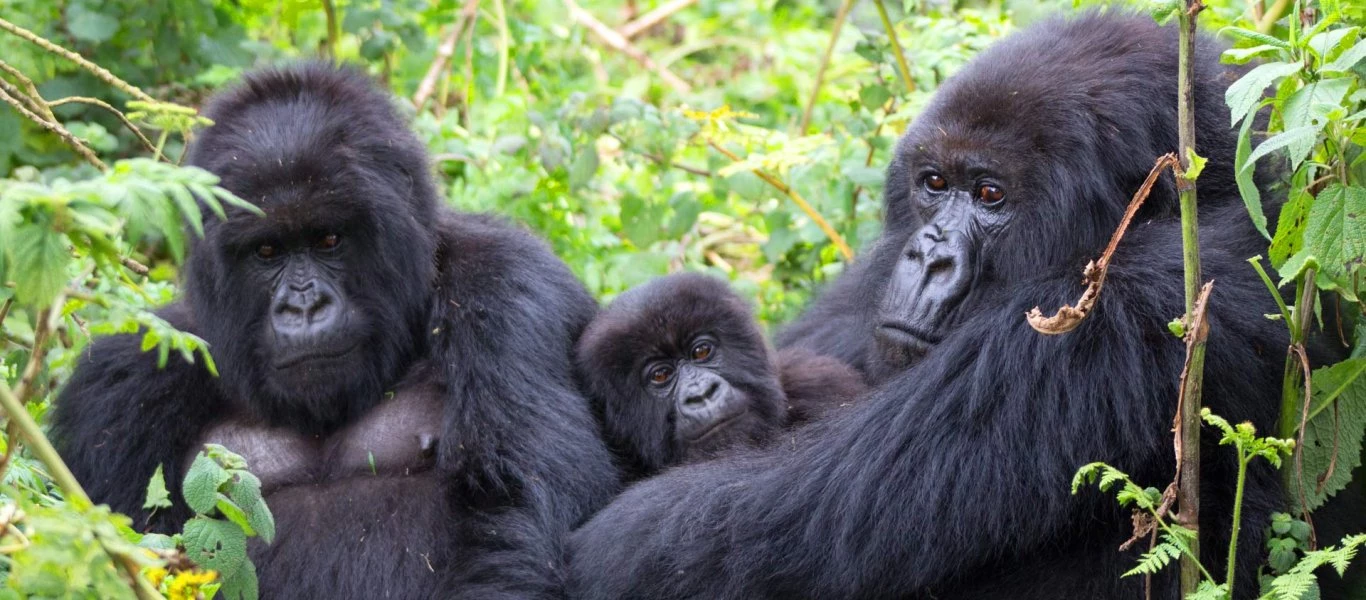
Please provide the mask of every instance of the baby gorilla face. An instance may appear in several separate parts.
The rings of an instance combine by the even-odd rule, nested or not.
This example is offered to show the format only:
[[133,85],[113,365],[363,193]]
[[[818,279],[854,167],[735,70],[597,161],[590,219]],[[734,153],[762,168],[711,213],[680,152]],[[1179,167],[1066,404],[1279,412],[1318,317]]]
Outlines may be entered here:
[[728,447],[766,435],[769,428],[761,416],[752,409],[753,401],[749,395],[729,382],[724,375],[725,360],[723,355],[726,351],[715,337],[702,333],[670,355],[647,361],[642,383],[644,395],[652,399],[651,404],[668,411],[667,421],[672,424],[672,439],[676,454],[686,461],[712,457]]
[[771,353],[745,302],[735,295],[725,282],[694,273],[661,278],[622,294],[588,326],[576,350],[577,367],[601,421],[606,439],[632,468],[634,476],[645,476],[670,465],[712,458],[737,445],[762,445],[785,426],[787,400],[780,389]]

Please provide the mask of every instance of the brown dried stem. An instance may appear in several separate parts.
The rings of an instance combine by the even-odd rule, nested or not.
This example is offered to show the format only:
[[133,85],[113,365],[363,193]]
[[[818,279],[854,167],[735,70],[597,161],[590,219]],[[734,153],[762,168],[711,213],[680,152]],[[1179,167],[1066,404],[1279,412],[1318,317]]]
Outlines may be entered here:
[[102,100],[90,97],[71,96],[51,101],[46,104],[50,107],[54,107],[69,103],[76,103],[92,105],[102,108],[115,115],[126,128],[136,136],[149,151],[156,152],[156,145],[135,125],[120,111]]
[[655,27],[673,15],[690,6],[696,4],[698,0],[671,0],[621,26],[617,30],[624,39],[632,40]]
[[824,78],[847,17],[851,10],[854,0],[842,0],[837,10],[830,37],[818,67],[816,79],[799,123],[798,131],[804,135],[811,121],[815,103],[824,82]]
[[1088,263],[1083,272],[1083,285],[1087,285],[1075,307],[1064,304],[1053,316],[1045,317],[1038,306],[1027,312],[1026,319],[1031,327],[1044,335],[1056,335],[1072,331],[1088,316],[1098,298],[1104,283],[1112,256],[1127,230],[1134,216],[1150,193],[1152,187],[1165,169],[1171,168],[1179,179],[1182,175],[1176,155],[1169,153],[1158,158],[1146,179],[1132,198],[1121,221],[1099,259]]

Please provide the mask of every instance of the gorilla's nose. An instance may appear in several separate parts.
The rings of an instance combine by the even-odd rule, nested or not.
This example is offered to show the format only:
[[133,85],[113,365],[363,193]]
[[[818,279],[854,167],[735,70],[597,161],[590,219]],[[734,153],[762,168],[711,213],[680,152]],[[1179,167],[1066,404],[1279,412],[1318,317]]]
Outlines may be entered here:
[[686,414],[699,415],[713,410],[720,382],[713,379],[694,383],[688,386],[680,392],[680,410]]
[[278,334],[293,337],[309,337],[322,334],[331,329],[340,314],[339,305],[331,287],[311,281],[301,284],[289,284],[280,288],[274,300],[272,310],[272,326]]

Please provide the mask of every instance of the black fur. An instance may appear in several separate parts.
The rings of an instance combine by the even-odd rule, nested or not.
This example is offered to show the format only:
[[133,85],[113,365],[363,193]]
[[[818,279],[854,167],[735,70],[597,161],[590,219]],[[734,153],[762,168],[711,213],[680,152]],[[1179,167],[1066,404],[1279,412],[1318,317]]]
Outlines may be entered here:
[[[572,536],[576,593],[583,598],[1142,598],[1142,577],[1119,578],[1137,556],[1115,550],[1131,534],[1130,514],[1094,488],[1070,496],[1071,475],[1083,464],[1102,460],[1128,472],[1141,484],[1161,487],[1174,473],[1171,424],[1185,349],[1165,324],[1184,312],[1181,243],[1176,190],[1170,175],[1157,185],[1115,256],[1099,303],[1079,329],[1061,336],[1042,336],[1025,323],[1024,313],[1037,304],[1047,313],[1078,298],[1081,268],[1103,249],[1123,210],[1159,155],[1176,150],[1176,32],[1143,16],[1091,14],[1047,22],[998,43],[946,83],[902,139],[888,173],[884,235],[781,340],[858,364],[882,383],[857,406],[810,428],[793,444],[664,473],[629,489]],[[1218,414],[1271,432],[1276,420],[1286,337],[1283,325],[1260,317],[1276,311],[1274,301],[1244,260],[1266,247],[1242,208],[1231,175],[1234,140],[1222,94],[1233,75],[1218,63],[1219,44],[1202,36],[1197,47],[1195,100],[1199,153],[1210,161],[1199,181],[1203,277],[1214,281],[1203,401]],[[910,235],[923,225],[921,174],[911,170],[919,160],[979,164],[1004,181],[1010,224],[978,248],[971,286],[942,339],[909,367],[891,368],[873,345],[871,316]],[[1205,564],[1220,573],[1228,535],[1236,455],[1207,433],[1202,451],[1202,529]],[[1237,597],[1253,597],[1266,520],[1283,502],[1278,476],[1262,461],[1248,474]],[[1174,567],[1155,579],[1155,598],[1176,598]]]
[[[325,435],[367,413],[418,359],[430,359],[431,376],[444,396],[444,424],[431,477],[359,477],[294,485],[267,496],[280,528],[275,545],[252,547],[264,597],[555,597],[564,583],[562,536],[615,493],[618,477],[573,377],[570,359],[573,343],[596,310],[594,301],[542,241],[495,218],[457,213],[439,206],[423,150],[384,94],[364,75],[327,65],[305,64],[254,73],[212,102],[206,113],[216,124],[199,134],[189,161],[221,176],[225,187],[266,210],[265,219],[233,210],[225,222],[209,219],[185,269],[186,297],[161,313],[171,322],[208,340],[222,376],[214,379],[201,366],[175,361],[158,371],[154,355],[138,351],[138,336],[115,336],[94,342],[58,400],[53,424],[61,452],[93,498],[133,517],[139,526],[156,531],[175,531],[189,514],[178,493],[184,466],[207,428],[228,418],[248,418],[306,433]],[[326,271],[335,278],[358,348],[334,362],[289,378],[266,366],[278,342],[264,334],[271,292],[251,276],[260,243],[290,243],[322,231],[337,232],[345,240]],[[164,466],[177,506],[151,515],[141,508],[146,482],[158,465]]]

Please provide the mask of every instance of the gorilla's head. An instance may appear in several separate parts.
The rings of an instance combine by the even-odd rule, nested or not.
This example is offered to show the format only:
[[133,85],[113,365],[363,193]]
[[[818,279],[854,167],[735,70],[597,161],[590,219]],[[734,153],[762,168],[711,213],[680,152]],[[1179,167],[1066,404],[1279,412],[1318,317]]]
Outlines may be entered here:
[[[885,198],[885,233],[871,253],[866,283],[876,360],[883,371],[893,372],[914,363],[973,313],[972,307],[1033,278],[1053,275],[1060,267],[1080,276],[1083,266],[1103,249],[1129,202],[1160,155],[1177,150],[1177,131],[1152,124],[1176,122],[1176,32],[1153,32],[1158,26],[1144,16],[1122,21],[1134,34],[1113,39],[1115,24],[1096,28],[1093,14],[1059,25],[1069,32],[1054,39],[1037,36],[1013,36],[994,45],[943,86],[899,142],[889,169]],[[1138,219],[1168,216],[1179,210],[1174,179],[1166,174],[1153,189]],[[1212,162],[1199,183],[1216,198],[1237,197],[1230,164]],[[1232,157],[1234,134],[1230,131],[1208,136],[1202,131],[1200,154]],[[1203,88],[1217,86],[1217,53],[1206,52],[1198,57],[1196,79]],[[1169,62],[1147,64],[1157,53],[1132,47],[1165,35],[1171,38]],[[1227,109],[1205,106],[1196,121],[1210,121],[1209,131],[1227,130]],[[1092,56],[1082,64],[1060,64],[1051,57]],[[1097,64],[1107,64],[1105,78],[1092,77]],[[1025,68],[1010,56],[1033,56]],[[1218,91],[1201,89],[1196,97],[1209,97]]]
[[220,382],[231,399],[257,410],[273,423],[320,430],[333,427],[374,404],[422,347],[436,269],[435,214],[437,203],[423,149],[391,105],[389,97],[363,75],[330,65],[311,63],[273,71],[259,71],[215,98],[205,112],[215,123],[199,135],[190,151],[189,162],[221,176],[222,186],[264,210],[264,218],[242,211],[230,212],[226,221],[207,220],[204,237],[192,247],[186,271],[188,302],[221,370]]
[[683,274],[660,278],[622,294],[589,325],[577,346],[576,363],[611,445],[635,464],[637,472],[648,473],[676,463],[709,458],[736,444],[764,442],[785,424],[786,403],[768,347],[746,304],[720,280],[698,274]]

